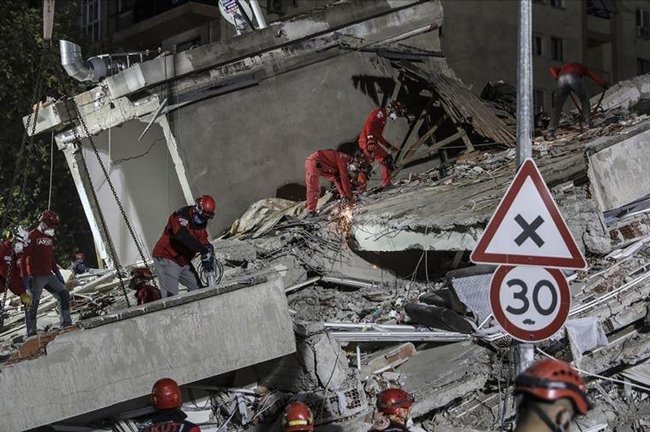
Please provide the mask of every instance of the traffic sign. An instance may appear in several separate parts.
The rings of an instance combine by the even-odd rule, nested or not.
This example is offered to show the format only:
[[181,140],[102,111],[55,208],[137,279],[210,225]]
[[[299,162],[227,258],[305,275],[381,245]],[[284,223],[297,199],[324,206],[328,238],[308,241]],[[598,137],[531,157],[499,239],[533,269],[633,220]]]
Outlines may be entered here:
[[538,342],[548,338],[557,332],[565,322],[569,313],[571,298],[569,287],[565,277],[559,269],[524,266],[500,266],[493,275],[490,287],[490,303],[493,315],[504,331],[516,339],[526,342]]
[[528,265],[535,266],[580,269],[586,268],[587,264],[548,189],[537,167],[532,159],[527,159],[520,168],[493,215],[477,245],[470,256],[470,260],[475,263]]

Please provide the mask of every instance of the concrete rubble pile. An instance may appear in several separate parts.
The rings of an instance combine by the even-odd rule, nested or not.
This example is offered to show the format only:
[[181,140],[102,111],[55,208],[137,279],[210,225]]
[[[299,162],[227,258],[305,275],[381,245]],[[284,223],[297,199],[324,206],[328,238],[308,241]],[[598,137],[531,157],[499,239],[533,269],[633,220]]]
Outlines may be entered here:
[[[511,339],[503,333],[490,316],[487,290],[494,267],[469,265],[468,257],[515,172],[515,149],[469,151],[419,174],[398,175],[393,187],[383,191],[371,190],[360,197],[352,213],[342,208],[327,194],[321,199],[319,216],[303,220],[304,204],[276,198],[257,202],[232,225],[230,232],[213,242],[218,260],[227,268],[221,286],[255,284],[258,279],[279,273],[294,324],[296,352],[276,359],[255,364],[228,378],[199,381],[184,388],[192,402],[183,405],[191,421],[201,423],[204,431],[279,430],[279,414],[289,400],[302,400],[311,405],[319,430],[368,430],[376,396],[384,388],[398,385],[416,394],[413,430],[444,431],[500,430],[513,422]],[[650,294],[650,208],[646,204],[650,190],[637,163],[649,160],[650,122],[644,108],[650,94],[650,78],[644,76],[609,88],[591,129],[560,128],[556,140],[534,139],[534,157],[577,242],[588,258],[589,269],[568,275],[573,301],[567,326],[549,340],[537,345],[538,354],[571,360],[589,374],[589,395],[596,408],[579,421],[582,430],[642,430],[648,426],[650,378],[650,346],[647,298]],[[124,313],[126,302],[113,272],[72,290],[82,330]],[[44,334],[22,354],[10,356],[20,344],[22,312],[14,306],[0,337],[0,346],[11,363],[47,353],[47,344],[56,335]],[[51,316],[56,301],[44,299],[38,314]],[[135,425],[151,412],[138,411],[122,421]],[[94,430],[115,430],[105,424]]]

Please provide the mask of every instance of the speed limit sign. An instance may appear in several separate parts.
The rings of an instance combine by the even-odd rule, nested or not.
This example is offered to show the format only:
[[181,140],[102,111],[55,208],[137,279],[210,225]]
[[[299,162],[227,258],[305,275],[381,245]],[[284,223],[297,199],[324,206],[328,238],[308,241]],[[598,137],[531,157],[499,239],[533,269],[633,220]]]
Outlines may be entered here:
[[526,342],[538,342],[548,338],[557,332],[565,322],[569,312],[571,296],[566,279],[560,270],[548,268],[527,266],[500,266],[494,274],[490,285],[490,302],[493,315],[504,331],[516,339]]

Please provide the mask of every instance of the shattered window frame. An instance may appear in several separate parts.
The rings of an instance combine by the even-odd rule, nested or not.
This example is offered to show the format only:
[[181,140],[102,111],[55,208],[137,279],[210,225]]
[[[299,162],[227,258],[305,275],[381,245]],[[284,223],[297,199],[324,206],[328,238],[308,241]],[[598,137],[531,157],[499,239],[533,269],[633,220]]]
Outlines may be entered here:
[[551,36],[551,42],[550,46],[551,56],[551,60],[558,61],[564,61],[563,52],[563,39],[561,38]]

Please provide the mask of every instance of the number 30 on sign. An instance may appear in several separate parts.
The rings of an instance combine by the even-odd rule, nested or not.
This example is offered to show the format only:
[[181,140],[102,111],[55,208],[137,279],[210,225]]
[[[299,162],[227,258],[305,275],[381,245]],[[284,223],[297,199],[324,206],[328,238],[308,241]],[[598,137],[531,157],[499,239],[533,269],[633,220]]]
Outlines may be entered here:
[[490,301],[493,315],[504,331],[516,339],[526,342],[538,342],[548,338],[554,334],[562,327],[569,313],[571,296],[566,279],[560,270],[540,267],[522,266],[499,266],[492,279],[490,289]]

